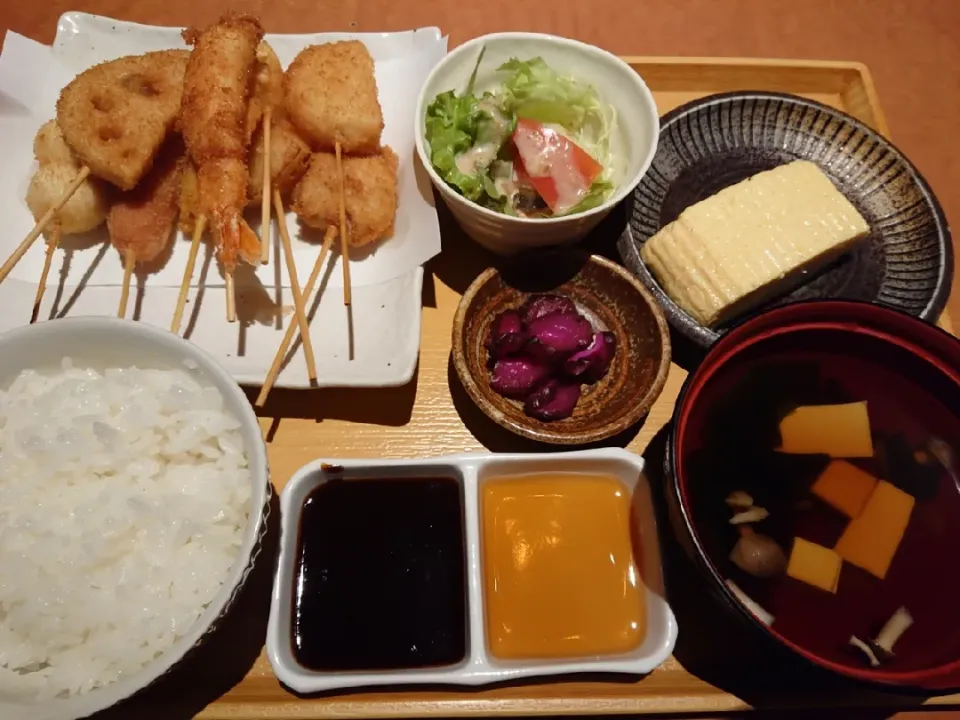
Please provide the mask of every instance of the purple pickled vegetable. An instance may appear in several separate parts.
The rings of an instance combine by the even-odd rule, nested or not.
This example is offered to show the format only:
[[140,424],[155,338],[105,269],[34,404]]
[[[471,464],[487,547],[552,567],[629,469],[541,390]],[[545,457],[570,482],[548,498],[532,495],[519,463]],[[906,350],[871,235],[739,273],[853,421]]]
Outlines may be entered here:
[[549,367],[531,358],[518,357],[520,358],[506,358],[497,360],[493,367],[490,384],[494,391],[504,396],[522,399],[532,392],[536,386],[549,375]]
[[526,342],[527,338],[520,315],[516,310],[508,310],[498,315],[491,324],[489,333],[486,343],[486,347],[493,360],[497,360],[520,351]]
[[527,398],[524,409],[526,414],[544,421],[552,421],[559,420],[569,417],[573,413],[582,392],[578,382],[564,383],[552,378],[542,385]]
[[564,362],[564,370],[568,375],[586,383],[595,383],[604,377],[608,371],[616,350],[616,343],[615,336],[610,332],[605,331],[596,334],[590,346],[583,350],[575,353]]
[[586,349],[592,342],[594,333],[590,322],[575,312],[555,312],[536,319],[528,325],[529,340],[526,349],[533,356],[548,362],[561,362],[578,351]]
[[520,308],[521,319],[527,325],[542,317],[557,312],[568,314],[573,314],[577,312],[575,304],[568,298],[553,294],[537,294],[529,297]]

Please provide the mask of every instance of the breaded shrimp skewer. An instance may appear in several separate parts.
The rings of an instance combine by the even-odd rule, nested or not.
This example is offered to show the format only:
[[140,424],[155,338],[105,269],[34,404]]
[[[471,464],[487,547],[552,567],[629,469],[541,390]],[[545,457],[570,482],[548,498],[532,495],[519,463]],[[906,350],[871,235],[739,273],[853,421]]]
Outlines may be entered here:
[[178,122],[190,157],[197,168],[200,217],[208,221],[226,277],[229,322],[236,320],[232,294],[232,277],[239,259],[252,265],[260,260],[260,241],[243,218],[248,178],[247,159],[249,139],[247,119],[255,79],[256,51],[265,33],[258,20],[252,16],[228,13],[214,25],[201,32],[184,30],[184,39],[194,47],[187,64],[180,114]]

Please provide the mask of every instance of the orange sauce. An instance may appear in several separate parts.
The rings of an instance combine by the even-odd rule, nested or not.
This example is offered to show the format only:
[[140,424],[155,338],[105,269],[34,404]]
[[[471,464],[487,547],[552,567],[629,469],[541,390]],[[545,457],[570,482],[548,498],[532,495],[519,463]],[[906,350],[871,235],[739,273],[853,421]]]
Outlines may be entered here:
[[525,475],[486,481],[481,487],[482,542],[486,632],[490,654],[503,659],[542,658],[568,658],[628,652],[638,647],[645,636],[645,590],[635,561],[631,537],[631,499],[629,489],[613,476],[559,473]]

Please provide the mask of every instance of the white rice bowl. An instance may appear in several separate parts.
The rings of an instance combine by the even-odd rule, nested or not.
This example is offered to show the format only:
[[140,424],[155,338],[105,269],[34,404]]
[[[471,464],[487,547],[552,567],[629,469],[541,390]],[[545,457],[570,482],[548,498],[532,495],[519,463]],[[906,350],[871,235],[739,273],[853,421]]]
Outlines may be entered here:
[[105,708],[151,683],[180,659],[218,619],[245,578],[259,545],[269,487],[265,450],[256,416],[239,387],[209,356],[177,336],[141,324],[109,318],[78,318],[46,322],[0,335],[0,681],[0,718],[32,720],[77,719]]

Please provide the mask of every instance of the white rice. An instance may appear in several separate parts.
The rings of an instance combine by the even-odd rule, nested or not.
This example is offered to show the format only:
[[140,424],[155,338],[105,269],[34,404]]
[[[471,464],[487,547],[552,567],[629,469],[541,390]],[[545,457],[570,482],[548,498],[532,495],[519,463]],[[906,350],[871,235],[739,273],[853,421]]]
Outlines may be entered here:
[[53,373],[22,372],[0,398],[0,690],[46,697],[84,692],[137,672],[187,633],[222,585],[237,556],[250,510],[251,481],[237,419],[227,413],[219,390],[203,386],[185,370],[108,369],[104,372],[75,368],[65,359],[62,371]]

